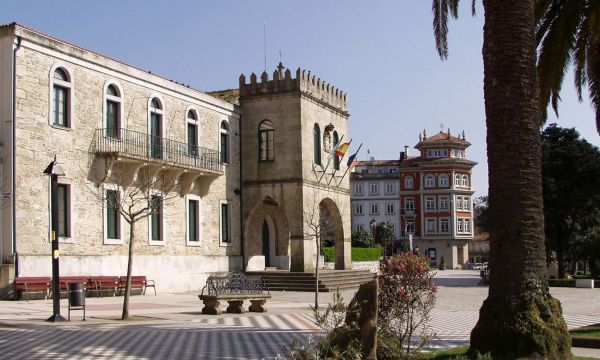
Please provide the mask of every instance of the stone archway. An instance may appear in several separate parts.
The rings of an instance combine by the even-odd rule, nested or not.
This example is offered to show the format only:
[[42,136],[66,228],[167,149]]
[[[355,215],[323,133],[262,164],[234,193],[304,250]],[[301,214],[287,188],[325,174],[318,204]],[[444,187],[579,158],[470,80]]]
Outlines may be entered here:
[[[244,249],[246,261],[245,267],[246,271],[264,271],[266,266],[276,267],[280,269],[290,270],[290,254],[289,227],[287,219],[282,206],[270,197],[267,197],[253,208],[245,222],[244,229]],[[264,236],[268,234],[268,239]],[[265,230],[269,233],[265,234]]]
[[352,268],[351,259],[351,245],[350,241],[345,241],[342,217],[336,204],[331,198],[324,198],[319,204],[320,212],[320,216],[324,216],[327,218],[322,222],[329,230],[325,232],[327,237],[332,237],[335,245],[335,251],[336,255],[335,262],[335,270],[346,270]]

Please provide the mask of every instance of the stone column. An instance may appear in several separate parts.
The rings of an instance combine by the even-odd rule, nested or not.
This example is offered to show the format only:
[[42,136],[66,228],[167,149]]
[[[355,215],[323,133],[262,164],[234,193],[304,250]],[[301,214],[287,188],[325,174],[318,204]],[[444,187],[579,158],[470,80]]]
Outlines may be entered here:
[[312,249],[313,239],[307,239],[302,236],[295,236],[291,235],[290,240],[291,263],[290,270],[292,272],[309,272],[314,271],[313,254]]

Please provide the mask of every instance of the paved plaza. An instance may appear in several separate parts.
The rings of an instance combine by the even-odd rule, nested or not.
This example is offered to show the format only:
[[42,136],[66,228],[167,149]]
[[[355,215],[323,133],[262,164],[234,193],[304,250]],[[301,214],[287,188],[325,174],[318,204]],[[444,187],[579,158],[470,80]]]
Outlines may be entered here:
[[[51,315],[52,300],[0,301],[0,358],[15,359],[248,359],[271,358],[293,339],[303,341],[312,334],[318,334],[308,305],[314,301],[314,293],[273,292],[267,313],[225,314],[219,316],[201,315],[202,305],[195,294],[133,296],[131,302],[131,311],[139,320],[126,322],[116,321],[120,314],[122,297],[87,298],[87,321],[81,321],[82,311],[72,312],[72,321],[63,323],[48,323],[43,320]],[[477,271],[440,271],[436,276],[438,296],[431,323],[436,336],[432,346],[439,349],[468,344],[469,332],[477,321],[479,308],[487,293],[487,287],[480,284]],[[600,323],[600,289],[553,288],[552,292],[562,303],[565,319],[570,328]],[[574,349],[576,354],[600,357],[600,350]],[[321,303],[331,301],[331,294],[321,293]],[[353,291],[343,291],[346,302],[351,299]],[[63,300],[62,315],[67,315],[66,300]]]

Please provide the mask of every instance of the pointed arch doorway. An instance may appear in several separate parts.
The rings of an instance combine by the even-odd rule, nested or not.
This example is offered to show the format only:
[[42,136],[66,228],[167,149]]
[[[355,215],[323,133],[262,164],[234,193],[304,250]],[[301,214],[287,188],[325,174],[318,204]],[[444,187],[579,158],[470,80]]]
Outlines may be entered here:
[[277,261],[276,262],[277,246],[276,231],[273,220],[268,214],[263,221],[262,232],[262,252],[264,256],[265,260],[265,267],[270,267],[275,265]]

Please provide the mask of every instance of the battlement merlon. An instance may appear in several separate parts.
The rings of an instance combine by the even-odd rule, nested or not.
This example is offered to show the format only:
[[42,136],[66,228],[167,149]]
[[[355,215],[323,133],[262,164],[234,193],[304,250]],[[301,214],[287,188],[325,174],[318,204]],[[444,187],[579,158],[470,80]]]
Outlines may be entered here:
[[257,80],[257,76],[254,72],[250,76],[250,82],[246,84],[246,78],[244,74],[240,75],[239,82],[240,97],[251,96],[299,91],[303,93],[327,104],[343,112],[347,112],[347,97],[346,93],[318,78],[309,71],[299,68],[296,71],[296,77],[292,78],[291,71],[287,68],[284,73],[282,64],[274,72],[271,80],[266,72],[262,72],[260,81]]

